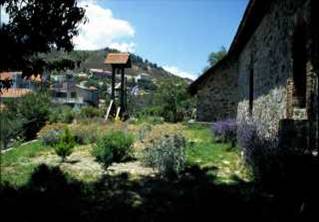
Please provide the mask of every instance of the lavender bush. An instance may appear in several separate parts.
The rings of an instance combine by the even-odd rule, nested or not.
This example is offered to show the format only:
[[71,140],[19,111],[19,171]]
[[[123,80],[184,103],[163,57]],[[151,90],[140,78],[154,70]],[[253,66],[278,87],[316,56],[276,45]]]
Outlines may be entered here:
[[158,140],[154,141],[149,147],[144,150],[144,154],[143,159],[144,164],[158,170],[161,175],[167,177],[171,177],[178,176],[180,172],[184,169],[186,162],[186,141],[184,137],[175,133],[174,135],[167,135],[163,136]]
[[54,145],[58,144],[61,132],[62,131],[55,130],[51,130],[49,131],[45,134],[41,136],[41,139],[44,145],[50,146],[54,146]]
[[219,121],[218,121],[212,124],[212,130],[215,136],[219,141],[225,142],[229,142],[233,145],[231,146],[234,147],[236,143],[237,135],[236,130],[237,132],[237,127],[236,120],[234,119],[225,119],[227,120]]
[[264,125],[259,122],[249,119],[251,120],[242,121],[238,126],[238,134],[237,138],[239,145],[243,152],[246,161],[251,167],[253,173],[257,182],[263,183],[265,186],[269,181],[273,181],[277,170],[279,173],[280,153],[278,150],[278,141],[277,137],[270,138],[266,138],[264,135],[266,134]]

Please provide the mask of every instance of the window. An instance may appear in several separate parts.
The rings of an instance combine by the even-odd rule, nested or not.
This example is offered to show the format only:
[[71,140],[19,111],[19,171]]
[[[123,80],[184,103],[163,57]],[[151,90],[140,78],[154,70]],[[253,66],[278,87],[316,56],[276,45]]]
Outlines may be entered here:
[[250,69],[249,80],[249,112],[251,116],[253,112],[253,108],[254,92],[254,72],[253,68]]
[[292,50],[293,62],[293,80],[294,84],[293,103],[294,107],[303,108],[307,107],[306,106],[306,94],[307,74],[306,76],[307,71],[306,67],[307,61],[306,37],[305,35],[306,31],[304,27],[306,26],[302,25],[299,25],[296,29],[293,38],[293,46]]

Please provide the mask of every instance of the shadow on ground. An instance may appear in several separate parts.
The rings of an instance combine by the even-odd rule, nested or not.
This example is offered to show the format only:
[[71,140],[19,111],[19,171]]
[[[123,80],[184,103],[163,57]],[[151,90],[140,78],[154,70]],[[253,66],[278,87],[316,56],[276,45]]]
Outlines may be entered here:
[[85,184],[75,180],[63,174],[58,167],[50,168],[45,165],[41,165],[37,168],[28,184],[24,187],[17,189],[7,186],[1,187],[1,218],[7,218],[11,221],[148,221],[235,221],[312,221],[315,212],[319,186],[315,183],[315,179],[318,175],[310,175],[314,172],[295,172],[292,181],[278,181],[279,185],[277,191],[271,194],[258,190],[254,184],[244,182],[239,180],[231,185],[217,184],[212,176],[207,176],[207,169],[202,170],[195,166],[188,167],[180,178],[170,180],[157,177],[144,177],[139,180],[131,180],[127,174],[112,176],[106,176],[96,183]]

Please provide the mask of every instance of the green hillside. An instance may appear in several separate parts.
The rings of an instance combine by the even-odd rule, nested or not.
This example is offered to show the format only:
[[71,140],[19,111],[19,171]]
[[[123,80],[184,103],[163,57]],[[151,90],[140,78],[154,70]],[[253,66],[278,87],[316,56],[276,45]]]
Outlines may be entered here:
[[[74,60],[79,65],[75,68],[77,72],[78,71],[87,71],[90,69],[102,69],[106,70],[111,71],[111,67],[103,63],[108,53],[113,52],[120,52],[113,49],[106,48],[101,50],[88,51],[84,50],[76,50],[72,52],[68,53],[57,51],[51,53],[46,57],[50,60],[62,59],[62,58]],[[131,54],[132,68],[128,69],[125,73],[132,75],[137,75],[141,73],[148,73],[152,77],[156,79],[175,77],[174,75],[168,72],[159,66],[155,63],[150,62],[146,59],[134,54]]]

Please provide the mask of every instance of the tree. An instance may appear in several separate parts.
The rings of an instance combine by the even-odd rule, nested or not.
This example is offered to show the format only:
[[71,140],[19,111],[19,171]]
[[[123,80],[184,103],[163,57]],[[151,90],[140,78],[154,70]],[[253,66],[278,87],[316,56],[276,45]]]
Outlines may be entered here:
[[[11,119],[17,120],[24,120],[21,126],[20,135],[21,136],[28,140],[35,138],[38,131],[44,126],[46,121],[49,119],[50,105],[51,105],[49,97],[46,93],[38,93],[36,94],[32,93],[23,97],[18,100],[10,100],[5,103],[7,112],[11,113],[15,117]],[[4,117],[2,121],[7,121]]]
[[55,151],[57,155],[61,157],[61,161],[64,162],[65,162],[66,158],[67,157],[72,154],[74,146],[75,146],[75,139],[73,135],[71,133],[67,127],[64,131],[64,133],[60,136],[59,141],[59,142],[55,147]]
[[185,117],[191,113],[194,106],[193,101],[187,91],[188,86],[186,82],[180,79],[171,78],[162,81],[159,85],[156,91],[155,96],[155,105],[159,108],[161,116],[167,121],[171,122],[175,122],[182,121]]
[[[85,22],[85,10],[78,6],[77,0],[56,0],[52,1],[34,0],[0,0],[0,4],[4,7],[9,16],[9,22],[0,28],[0,41],[1,45],[0,64],[0,71],[17,70],[22,70],[25,76],[37,73],[42,73],[43,69],[49,65],[39,54],[49,52],[53,49],[69,51],[73,50],[72,38],[78,34],[78,27],[81,22]],[[55,65],[69,65],[67,61]],[[2,82],[0,90],[5,85]]]
[[27,121],[23,118],[16,118],[15,114],[7,110],[4,110],[0,111],[0,145],[5,149],[7,149],[11,142],[15,140],[15,139],[23,134],[23,126],[26,122]]
[[210,66],[214,66],[215,65],[227,55],[227,51],[225,47],[221,47],[221,49],[219,51],[210,53],[208,58],[208,62]]

